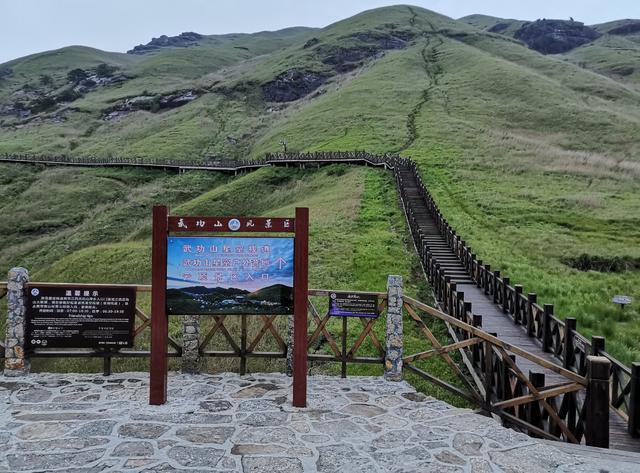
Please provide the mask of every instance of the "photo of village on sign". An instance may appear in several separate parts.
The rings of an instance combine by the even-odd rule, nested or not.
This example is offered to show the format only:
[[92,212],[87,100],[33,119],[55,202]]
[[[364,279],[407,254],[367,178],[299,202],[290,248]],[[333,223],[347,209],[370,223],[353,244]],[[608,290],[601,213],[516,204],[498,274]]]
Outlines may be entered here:
[[170,237],[168,241],[167,262],[167,309],[169,314],[288,314],[293,312],[293,266],[294,243],[293,238],[251,237]]

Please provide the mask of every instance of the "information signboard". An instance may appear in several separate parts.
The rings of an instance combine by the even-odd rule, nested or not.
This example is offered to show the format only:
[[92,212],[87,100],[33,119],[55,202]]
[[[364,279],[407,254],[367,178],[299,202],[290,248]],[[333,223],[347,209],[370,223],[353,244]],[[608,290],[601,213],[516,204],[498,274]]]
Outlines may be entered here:
[[136,288],[124,288],[97,286],[77,286],[71,285],[41,286],[35,285],[28,288],[26,327],[26,345],[28,349],[45,348],[120,348],[133,346],[133,337],[136,300]]
[[378,296],[375,294],[369,294],[342,292],[331,292],[329,296],[329,313],[331,316],[354,317],[362,317],[375,318],[379,316],[378,303]]
[[169,314],[291,314],[293,310],[293,273],[294,239],[273,237],[169,237],[167,256],[167,309]]

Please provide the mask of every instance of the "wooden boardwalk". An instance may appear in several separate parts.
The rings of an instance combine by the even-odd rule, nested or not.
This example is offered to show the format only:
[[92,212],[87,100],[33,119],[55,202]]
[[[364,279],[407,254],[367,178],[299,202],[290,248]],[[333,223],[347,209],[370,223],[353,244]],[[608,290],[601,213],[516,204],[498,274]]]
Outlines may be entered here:
[[[418,221],[418,226],[422,233],[422,239],[438,264],[457,286],[457,290],[464,293],[464,301],[472,303],[473,313],[482,316],[482,330],[496,335],[500,340],[523,349],[560,367],[562,363],[550,353],[543,351],[541,344],[536,339],[529,336],[523,326],[514,324],[513,320],[505,315],[502,309],[478,287],[439,230],[426,205],[415,178],[410,169],[397,169],[405,189],[405,198],[403,203],[407,212],[409,207]],[[611,408],[610,413],[610,448],[629,451],[640,452],[640,438],[632,438],[627,432],[627,423]],[[568,381],[563,376],[523,358],[518,356],[515,363],[526,374],[538,373],[538,380],[544,374],[544,386],[556,385]]]
[[[175,171],[200,170],[237,173],[255,170],[267,166],[293,166],[302,168],[339,163],[382,167],[395,171],[408,220],[412,218],[417,221],[423,243],[438,267],[446,276],[448,283],[455,283],[455,290],[463,295],[464,303],[471,303],[473,314],[482,316],[482,329],[497,336],[501,340],[535,355],[549,363],[562,366],[564,357],[565,367],[583,375],[584,366],[579,363],[594,347],[576,332],[575,337],[583,339],[576,354],[568,358],[561,353],[567,341],[565,324],[556,318],[541,325],[541,307],[537,305],[536,314],[527,316],[536,326],[537,333],[527,332],[526,326],[514,323],[514,309],[521,317],[523,308],[517,302],[523,295],[513,296],[514,287],[508,285],[508,278],[501,279],[489,272],[489,265],[482,265],[462,242],[466,254],[454,251],[451,237],[453,231],[440,214],[432,214],[434,202],[420,179],[418,170],[411,160],[394,156],[380,156],[362,151],[273,154],[261,159],[232,161],[227,159],[190,161],[170,159],[166,160],[146,161],[139,159],[115,158],[102,159],[87,158],[0,155],[0,161],[46,165],[105,167],[129,167],[171,170]],[[627,415],[630,405],[637,406],[638,402],[630,394],[630,369],[607,354],[603,346],[594,352],[609,359],[612,363],[611,386],[616,409],[625,401]],[[627,432],[627,422],[612,408],[610,414],[610,448],[640,452],[640,438],[633,438]],[[519,369],[528,376],[532,372],[540,386],[556,385],[567,380],[561,375],[519,356],[516,361]],[[493,283],[493,297],[487,296],[487,282]],[[552,346],[542,347],[541,337]],[[496,292],[499,288],[501,300],[496,302]],[[541,326],[550,333],[540,332]],[[578,348],[571,343],[570,349]],[[421,247],[417,253],[423,255]],[[505,313],[511,310],[511,317]]]

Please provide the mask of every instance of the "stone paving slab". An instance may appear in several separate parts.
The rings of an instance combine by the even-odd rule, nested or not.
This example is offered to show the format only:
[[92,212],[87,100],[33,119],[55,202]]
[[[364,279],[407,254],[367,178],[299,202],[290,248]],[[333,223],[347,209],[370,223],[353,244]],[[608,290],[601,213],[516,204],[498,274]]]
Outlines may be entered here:
[[163,406],[148,406],[148,375],[144,373],[126,373],[109,376],[60,374],[36,374],[20,378],[0,378],[0,472],[245,472],[249,473],[346,472],[453,472],[638,472],[638,464],[610,461],[603,464],[568,452],[500,426],[496,421],[417,393],[407,382],[390,382],[378,377],[350,377],[346,379],[324,376],[309,377],[308,409],[296,409],[291,406],[291,379],[282,374],[257,374],[242,377],[235,374],[209,375],[171,374],[169,381],[169,402]]

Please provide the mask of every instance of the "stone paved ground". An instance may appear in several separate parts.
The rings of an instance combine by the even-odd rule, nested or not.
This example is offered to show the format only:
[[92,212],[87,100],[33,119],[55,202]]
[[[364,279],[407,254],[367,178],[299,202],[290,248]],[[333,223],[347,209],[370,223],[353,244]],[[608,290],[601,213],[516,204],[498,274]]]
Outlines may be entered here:
[[[139,372],[104,377],[97,375],[33,375],[22,378],[0,378],[0,472],[64,471],[69,472],[229,472],[233,471],[279,473],[310,471],[328,472],[551,472],[604,471],[601,466],[502,427],[493,420],[416,393],[408,383],[394,383],[371,377],[351,377],[347,379],[317,376],[309,379],[308,409],[291,408],[290,378],[277,374],[259,374],[243,377],[233,374],[216,375],[170,375],[169,402],[164,406],[148,406],[148,376]],[[606,463],[611,472],[638,471],[627,464]]]

